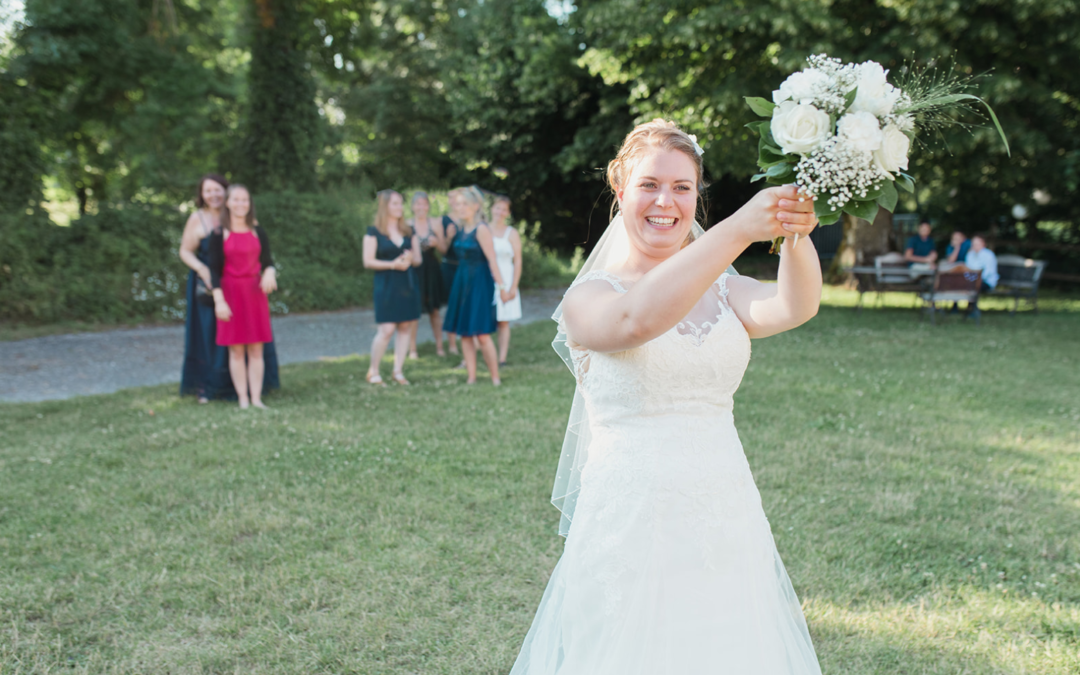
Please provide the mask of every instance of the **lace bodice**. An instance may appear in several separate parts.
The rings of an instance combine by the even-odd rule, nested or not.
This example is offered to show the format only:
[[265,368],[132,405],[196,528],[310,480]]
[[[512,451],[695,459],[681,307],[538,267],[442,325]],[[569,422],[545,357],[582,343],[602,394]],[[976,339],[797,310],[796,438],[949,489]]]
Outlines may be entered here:
[[[621,419],[637,420],[670,414],[696,416],[732,411],[734,393],[738,388],[750,358],[750,340],[744,327],[728,303],[727,274],[723,274],[710,288],[683,321],[659,337],[637,348],[613,353],[602,353],[579,349],[570,350],[592,426],[612,424]],[[619,279],[606,271],[598,270],[582,276],[575,284],[600,281],[608,283],[620,293],[627,290]]]

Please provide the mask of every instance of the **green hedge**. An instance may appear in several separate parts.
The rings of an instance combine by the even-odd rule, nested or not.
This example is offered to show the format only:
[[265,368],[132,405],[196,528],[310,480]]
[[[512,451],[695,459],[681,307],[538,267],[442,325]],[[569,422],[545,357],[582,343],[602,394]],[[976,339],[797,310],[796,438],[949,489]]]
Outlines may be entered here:
[[[103,208],[96,214],[81,216],[68,227],[55,226],[41,210],[0,216],[0,319],[46,322],[70,320],[112,322],[134,319],[182,320],[186,308],[185,287],[188,269],[178,259],[177,250],[185,217],[179,210],[130,205]],[[278,314],[299,311],[333,310],[371,304],[373,275],[362,267],[362,238],[373,218],[374,202],[369,198],[353,198],[338,194],[275,193],[255,196],[258,219],[269,235],[279,271],[279,292],[271,296],[271,310]],[[538,225],[523,227],[523,288],[561,286],[573,279],[569,266],[537,244]]]
[[155,316],[173,318],[183,315],[183,304],[182,267],[175,253],[182,225],[179,213],[127,205],[123,208],[104,209],[99,213],[80,217],[68,227],[57,227],[40,211],[3,217],[0,231],[0,318],[45,321],[70,319],[114,322],[125,318]]

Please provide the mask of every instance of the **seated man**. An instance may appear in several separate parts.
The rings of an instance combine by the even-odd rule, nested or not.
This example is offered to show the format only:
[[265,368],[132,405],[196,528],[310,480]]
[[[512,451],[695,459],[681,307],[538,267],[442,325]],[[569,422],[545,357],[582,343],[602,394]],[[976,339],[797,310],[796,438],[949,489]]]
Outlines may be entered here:
[[931,225],[925,221],[918,225],[918,234],[909,237],[905,247],[904,258],[908,263],[909,267],[916,263],[931,266],[936,262],[938,256],[935,243],[931,237]]
[[971,243],[963,232],[958,230],[953,232],[950,243],[946,250],[946,261],[952,263],[963,263],[966,259]]
[[996,286],[1000,278],[998,268],[996,255],[986,247],[986,240],[984,235],[978,234],[972,237],[970,248],[964,260],[964,265],[969,271],[982,271],[982,292],[989,292]]

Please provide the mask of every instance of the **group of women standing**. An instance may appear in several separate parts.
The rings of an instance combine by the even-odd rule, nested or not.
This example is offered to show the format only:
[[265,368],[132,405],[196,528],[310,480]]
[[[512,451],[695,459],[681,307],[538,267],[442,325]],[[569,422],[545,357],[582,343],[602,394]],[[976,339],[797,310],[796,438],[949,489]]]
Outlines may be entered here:
[[279,386],[278,363],[271,329],[268,296],[278,287],[268,237],[258,223],[249,191],[243,185],[231,184],[218,174],[207,174],[200,180],[196,196],[196,210],[186,222],[180,248],[180,258],[191,269],[187,283],[187,305],[185,351],[180,392],[197,396],[200,404],[215,399],[238,400],[241,408],[264,407],[262,393]]
[[[469,385],[476,382],[478,349],[486,362],[493,384],[500,384],[499,366],[506,363],[510,336],[509,322],[522,317],[518,286],[521,275],[521,239],[510,223],[510,199],[502,196],[495,197],[489,222],[484,213],[484,196],[477,187],[467,187],[449,192],[449,215],[432,218],[430,200],[424,192],[414,192],[411,202],[412,219],[405,219],[404,196],[390,189],[378,193],[375,221],[363,237],[363,267],[375,271],[374,300],[377,331],[371,346],[371,365],[366,379],[373,384],[384,384],[378,368],[395,333],[393,381],[408,386],[403,370],[407,355],[416,358],[416,334],[421,313],[429,314],[438,356],[444,356],[444,331],[451,354],[458,354],[458,338]],[[267,233],[259,226],[249,190],[215,173],[201,178],[196,197],[196,211],[187,219],[179,254],[188,267],[186,337],[181,393],[195,395],[202,404],[213,399],[239,400],[240,408],[263,407],[262,392],[279,386],[278,366],[270,319],[268,296],[278,288]]]
[[[448,193],[450,212],[441,218],[430,217],[430,200],[424,192],[414,192],[411,201],[412,219],[404,219],[404,197],[393,189],[378,192],[375,222],[364,237],[363,256],[364,266],[375,271],[374,306],[378,329],[371,348],[371,365],[366,379],[374,385],[384,384],[378,368],[392,336],[396,335],[392,380],[400,384],[408,384],[403,371],[406,355],[416,357],[415,339],[421,312],[429,313],[438,356],[445,355],[443,336],[445,332],[450,354],[458,354],[456,339],[460,337],[462,365],[467,370],[467,384],[475,384],[477,372],[477,351],[481,351],[494,385],[500,384],[499,365],[505,365],[509,346],[509,322],[522,317],[518,286],[521,274],[521,240],[515,229],[509,225],[510,200],[502,195],[495,198],[489,222],[484,213],[484,196],[477,187],[458,188]],[[440,308],[447,308],[440,324]],[[491,338],[498,332],[499,345]]]

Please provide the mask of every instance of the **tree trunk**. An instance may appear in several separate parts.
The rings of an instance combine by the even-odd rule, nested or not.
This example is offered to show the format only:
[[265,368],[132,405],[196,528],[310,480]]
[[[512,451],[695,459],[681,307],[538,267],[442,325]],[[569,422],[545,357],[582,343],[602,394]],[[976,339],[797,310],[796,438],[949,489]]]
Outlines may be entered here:
[[843,215],[843,235],[840,247],[829,271],[829,278],[835,282],[849,283],[853,276],[843,270],[854,266],[873,264],[874,257],[889,252],[892,226],[892,213],[884,209],[880,209],[872,222],[846,214]]
[[254,23],[248,83],[249,100],[240,153],[243,164],[239,176],[255,191],[314,191],[317,187],[316,165],[320,148],[321,122],[315,101],[316,87],[302,47],[300,26],[307,20],[303,10],[289,0],[253,0]]

